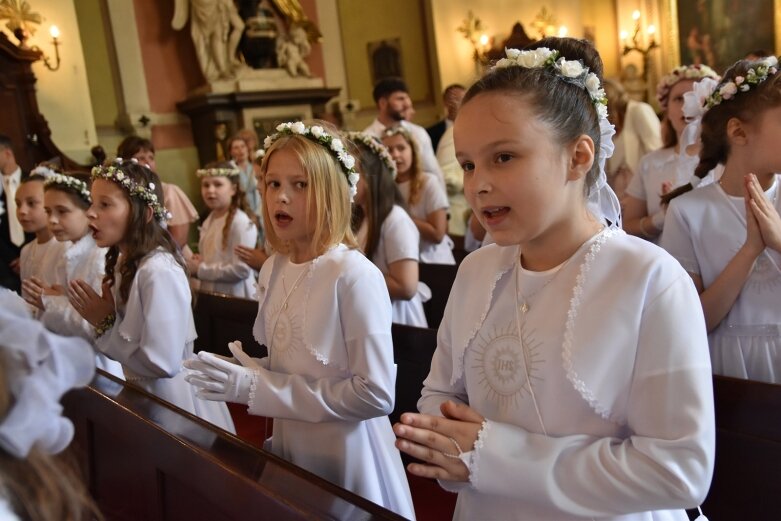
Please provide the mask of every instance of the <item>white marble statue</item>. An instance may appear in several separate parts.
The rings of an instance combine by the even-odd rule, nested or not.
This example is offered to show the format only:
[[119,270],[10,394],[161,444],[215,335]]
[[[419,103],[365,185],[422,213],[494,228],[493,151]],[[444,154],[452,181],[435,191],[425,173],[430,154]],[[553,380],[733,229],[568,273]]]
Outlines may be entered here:
[[287,70],[291,77],[302,76],[311,77],[311,73],[305,59],[311,53],[311,46],[308,40],[308,36],[304,27],[296,25],[291,28],[288,35],[280,35],[277,40],[277,61],[279,66]]
[[176,31],[182,29],[189,18],[191,27],[191,34],[200,66],[205,78],[210,83],[217,80],[226,80],[235,78],[241,63],[237,55],[237,48],[245,25],[240,17],[232,0],[175,0],[175,8],[172,26]]

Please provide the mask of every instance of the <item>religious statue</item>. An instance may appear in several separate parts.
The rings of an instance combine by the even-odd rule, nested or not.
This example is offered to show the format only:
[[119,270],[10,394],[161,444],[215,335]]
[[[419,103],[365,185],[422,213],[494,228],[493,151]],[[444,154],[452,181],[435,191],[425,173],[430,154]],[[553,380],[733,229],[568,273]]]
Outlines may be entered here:
[[280,67],[285,68],[290,76],[302,76],[311,77],[311,73],[305,59],[311,53],[311,47],[306,29],[302,26],[293,24],[288,35],[282,35],[278,37],[277,44],[277,61]]
[[241,63],[237,55],[237,49],[244,27],[244,23],[238,13],[233,0],[175,0],[175,8],[172,26],[175,30],[181,30],[190,17],[191,33],[200,67],[208,83],[217,80],[227,80],[235,78]]

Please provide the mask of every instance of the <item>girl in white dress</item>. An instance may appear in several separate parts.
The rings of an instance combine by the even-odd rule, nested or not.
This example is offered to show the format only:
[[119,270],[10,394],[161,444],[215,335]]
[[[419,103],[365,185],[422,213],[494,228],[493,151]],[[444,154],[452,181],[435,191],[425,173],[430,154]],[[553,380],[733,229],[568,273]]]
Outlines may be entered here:
[[680,153],[681,136],[686,124],[683,108],[684,94],[691,91],[695,82],[704,78],[718,79],[718,74],[706,65],[685,65],[676,68],[661,79],[657,87],[657,99],[664,113],[662,124],[663,148],[649,153],[641,158],[636,175],[632,177],[623,200],[623,227],[626,232],[656,243],[662,231],[667,205],[661,205],[661,197],[672,189],[689,181],[695,165],[691,165]]
[[426,263],[455,265],[455,259],[452,253],[453,241],[447,234],[447,224],[449,203],[445,191],[435,175],[421,170],[417,145],[408,130],[401,126],[395,126],[384,131],[382,139],[383,143],[388,149],[397,166],[396,183],[407,205],[408,211],[420,233],[420,261]]
[[251,154],[254,153],[246,139],[241,134],[237,134],[230,139],[227,144],[233,166],[239,171],[239,184],[246,204],[252,214],[260,215],[261,211],[260,196],[257,189],[257,182],[255,177]]
[[227,163],[214,165],[197,171],[197,175],[201,180],[201,191],[205,204],[211,211],[200,229],[199,253],[190,257],[187,262],[191,274],[200,280],[200,289],[248,299],[255,298],[255,271],[235,253],[236,246],[255,247],[257,240],[258,231],[250,210],[247,205],[239,181],[239,171]]
[[233,423],[225,404],[209,403],[196,399],[193,389],[183,380],[182,361],[193,355],[193,344],[196,334],[191,308],[191,295],[180,252],[172,237],[161,225],[169,214],[160,203],[163,197],[159,177],[150,169],[134,160],[122,162],[118,159],[110,165],[92,168],[92,205],[87,213],[93,238],[100,247],[109,248],[106,257],[106,271],[100,294],[83,280],[72,280],[68,287],[68,296],[73,306],[94,328],[97,350],[120,362],[127,380],[187,411],[230,432],[234,432]]
[[356,232],[359,245],[366,255],[383,273],[393,306],[393,322],[418,327],[428,327],[423,307],[423,296],[430,296],[430,290],[419,281],[418,270],[419,248],[419,233],[413,221],[403,208],[405,204],[395,182],[396,166],[387,149],[382,143],[371,135],[359,132],[351,132],[346,135],[358,149],[358,168],[361,175],[358,183],[355,204],[353,208],[353,228]]
[[[263,264],[258,283],[259,309],[253,332],[258,342],[267,345],[269,356],[260,360],[250,359],[235,342],[229,345],[236,359],[228,360],[203,351],[185,366],[193,371],[188,380],[204,399],[247,403],[249,413],[275,418],[269,449],[278,456],[412,520],[414,513],[407,481],[387,414],[393,409],[395,378],[391,332],[391,303],[382,273],[357,248],[350,227],[350,201],[358,180],[353,159],[335,133],[319,125],[307,126],[300,122],[279,124],[276,133],[266,139],[266,153],[262,167],[265,184],[263,209],[267,237],[276,252]],[[342,511],[333,517],[346,517]]]
[[496,242],[469,255],[460,266],[438,334],[438,344],[418,407],[422,414],[404,413],[395,428],[400,449],[424,461],[407,467],[412,474],[439,479],[444,488],[458,492],[456,519],[535,519],[688,520],[684,509],[698,506],[708,491],[714,463],[714,427],[712,385],[704,323],[691,280],[674,259],[660,249],[604,223],[618,223],[618,201],[607,185],[602,165],[612,150],[612,125],[607,121],[601,84],[602,62],[589,42],[565,38],[545,38],[528,51],[513,50],[467,92],[454,126],[457,155],[465,172],[465,195],[477,217]]
[[[43,279],[32,277],[23,282],[23,290],[27,296],[27,301],[39,309],[39,318],[49,330],[62,335],[79,336],[92,342],[94,337],[92,326],[71,306],[66,294],[66,289],[70,281],[80,279],[93,288],[99,288],[104,272],[106,250],[97,246],[90,233],[86,212],[91,203],[89,188],[89,177],[82,174],[67,175],[54,173],[44,181],[44,206],[48,219],[48,226],[56,240],[64,245],[62,252],[55,264],[51,283],[47,284]],[[100,354],[96,354],[96,366],[122,379],[122,371],[120,365]]]
[[[732,66],[718,84],[714,84],[701,104],[701,140],[700,161],[694,173],[699,179],[718,164],[724,164],[724,172],[718,182],[692,191],[672,200],[667,214],[661,245],[677,259],[691,276],[698,290],[708,329],[713,369],[716,374],[781,384],[781,229],[778,173],[781,169],[778,147],[781,138],[781,77],[775,56],[753,62],[741,61]],[[691,188],[688,184],[672,196]]]
[[[28,289],[29,285],[24,284],[25,280],[35,278],[39,287],[49,287],[55,284],[55,267],[67,248],[66,243],[56,240],[48,227],[48,219],[44,206],[44,182],[46,178],[40,174],[34,172],[28,177],[23,179],[15,195],[17,210],[17,217],[25,233],[35,233],[35,239],[24,246],[20,254],[20,277],[23,282],[22,295],[25,299],[31,299],[32,295]],[[35,311],[41,311],[36,306]],[[51,174],[56,173],[47,169]]]

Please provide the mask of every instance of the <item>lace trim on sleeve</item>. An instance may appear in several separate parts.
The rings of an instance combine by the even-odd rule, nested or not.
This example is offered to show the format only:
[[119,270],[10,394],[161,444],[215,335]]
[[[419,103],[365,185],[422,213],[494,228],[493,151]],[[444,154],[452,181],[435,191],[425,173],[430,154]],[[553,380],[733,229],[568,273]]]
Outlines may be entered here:
[[469,471],[469,479],[471,486],[476,488],[479,480],[479,459],[480,451],[484,446],[486,438],[490,429],[490,424],[488,420],[483,420],[478,436],[471,451],[462,454],[462,458]]

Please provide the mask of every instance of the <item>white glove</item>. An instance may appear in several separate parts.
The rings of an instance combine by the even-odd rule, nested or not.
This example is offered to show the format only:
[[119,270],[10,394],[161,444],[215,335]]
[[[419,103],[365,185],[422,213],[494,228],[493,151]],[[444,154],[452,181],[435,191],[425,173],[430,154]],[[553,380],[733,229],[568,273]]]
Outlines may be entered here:
[[[184,365],[190,372],[185,376],[185,380],[197,389],[196,396],[202,399],[216,401],[226,401],[244,404],[248,404],[253,379],[257,377],[256,370],[259,365],[243,351],[240,342],[231,342],[229,348],[236,358],[228,358],[208,352],[199,352],[196,358],[184,361]],[[237,361],[247,365],[240,365]]]

